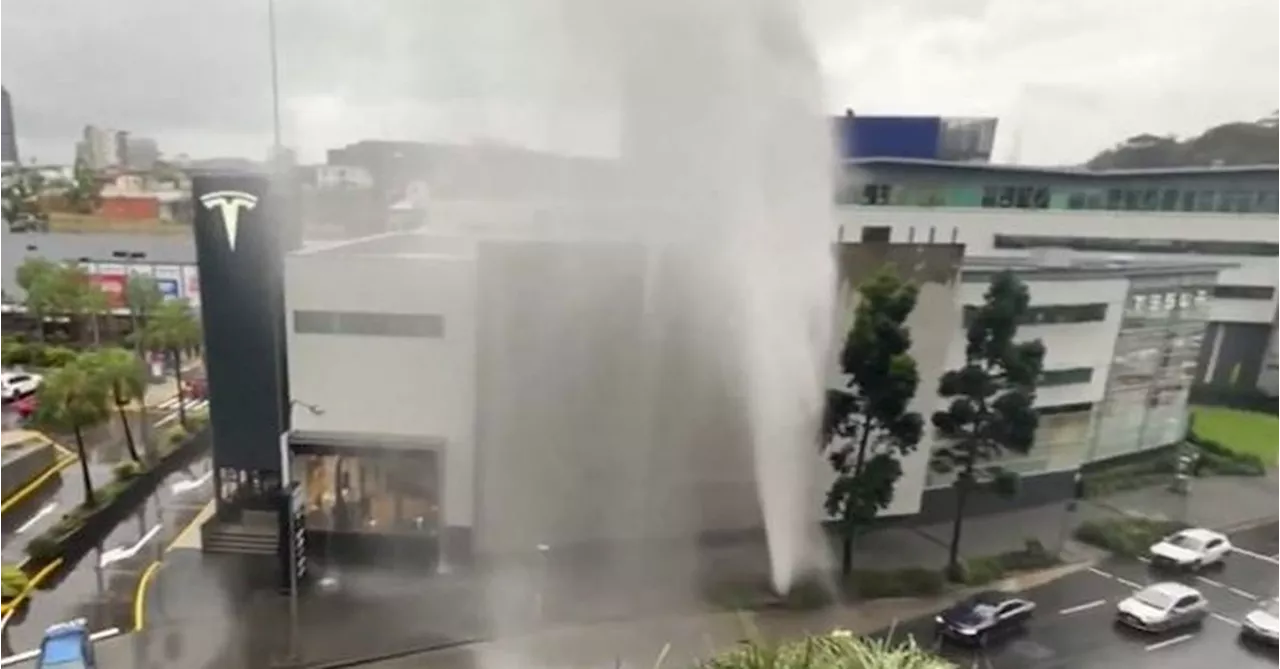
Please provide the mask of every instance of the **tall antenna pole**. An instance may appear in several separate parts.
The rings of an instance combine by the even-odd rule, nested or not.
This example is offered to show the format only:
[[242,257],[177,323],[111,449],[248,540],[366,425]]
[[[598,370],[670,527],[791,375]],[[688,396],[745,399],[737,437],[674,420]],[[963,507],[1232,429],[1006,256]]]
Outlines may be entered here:
[[275,5],[275,0],[267,0],[268,9],[269,39],[273,128],[273,155],[278,157],[281,147],[281,129],[278,62]]

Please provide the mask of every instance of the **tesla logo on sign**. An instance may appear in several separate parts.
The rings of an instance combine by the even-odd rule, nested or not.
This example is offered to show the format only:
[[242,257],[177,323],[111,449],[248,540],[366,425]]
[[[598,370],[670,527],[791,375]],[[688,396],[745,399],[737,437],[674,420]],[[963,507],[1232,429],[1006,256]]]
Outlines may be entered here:
[[254,209],[259,198],[252,194],[239,191],[217,191],[202,195],[199,199],[206,209],[218,211],[222,218],[224,228],[230,249],[234,252],[237,236],[239,215],[242,209],[247,211]]

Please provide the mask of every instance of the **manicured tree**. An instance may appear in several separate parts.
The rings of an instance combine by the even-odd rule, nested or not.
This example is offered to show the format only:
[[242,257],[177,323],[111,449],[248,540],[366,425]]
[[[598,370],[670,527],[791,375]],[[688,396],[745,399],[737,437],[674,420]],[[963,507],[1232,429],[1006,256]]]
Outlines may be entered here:
[[916,363],[909,353],[911,338],[906,322],[915,307],[918,291],[915,285],[903,281],[890,267],[885,267],[859,288],[854,321],[842,349],[840,363],[846,381],[842,389],[828,391],[821,450],[837,475],[825,499],[826,512],[837,519],[842,543],[841,572],[847,576],[852,568],[852,547],[856,533],[892,502],[895,484],[902,474],[899,458],[913,451],[921,437],[923,421],[920,414],[906,410],[917,390],[919,380]]
[[87,359],[88,354],[83,354],[70,363],[53,371],[46,376],[38,392],[37,424],[62,433],[70,432],[74,435],[85,491],[85,506],[94,507],[96,502],[83,435],[85,430],[106,421],[109,415],[108,389],[91,360]]
[[184,428],[188,426],[185,405],[185,397],[182,378],[182,352],[192,349],[200,343],[201,335],[199,324],[186,300],[169,300],[156,307],[145,327],[143,335],[146,348],[166,354],[174,366],[177,385],[178,407],[180,423]]
[[1041,373],[1045,349],[1040,340],[1016,342],[1017,326],[1026,316],[1030,302],[1028,289],[1012,272],[1004,271],[993,277],[982,305],[975,310],[966,326],[965,360],[963,366],[946,372],[940,379],[938,394],[950,402],[947,408],[934,414],[931,420],[945,444],[934,452],[935,459],[949,465],[956,471],[954,516],[947,571],[952,580],[960,580],[959,550],[965,510],[971,492],[980,485],[992,485],[1002,494],[1012,494],[1016,485],[1016,476],[992,462],[1006,452],[1027,453],[1033,444],[1039,417],[1034,409],[1035,385]]
[[98,380],[110,389],[110,398],[115,407],[118,417],[123,428],[130,457],[140,465],[142,461],[138,452],[130,423],[125,409],[133,401],[143,402],[147,384],[141,362],[134,354],[122,348],[110,347],[88,354],[86,364],[91,365]]

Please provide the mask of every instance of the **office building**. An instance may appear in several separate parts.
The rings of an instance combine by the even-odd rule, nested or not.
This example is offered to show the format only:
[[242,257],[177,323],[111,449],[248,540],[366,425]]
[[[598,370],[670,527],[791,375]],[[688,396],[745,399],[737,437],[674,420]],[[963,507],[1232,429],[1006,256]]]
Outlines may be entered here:
[[906,242],[940,236],[964,244],[971,256],[1017,256],[1060,249],[1073,250],[1079,258],[1111,263],[1200,262],[1225,265],[1214,287],[1205,340],[1198,359],[1195,383],[1239,392],[1275,386],[1275,367],[1267,361],[1277,307],[1277,166],[1091,171],[948,163],[927,160],[871,159],[848,162],[837,196],[841,206],[840,234],[844,238]]
[[2,149],[2,158],[4,165],[20,164],[16,133],[16,122],[14,116],[11,96],[7,88],[0,88],[0,128],[2,128],[2,139],[0,139],[0,149]]

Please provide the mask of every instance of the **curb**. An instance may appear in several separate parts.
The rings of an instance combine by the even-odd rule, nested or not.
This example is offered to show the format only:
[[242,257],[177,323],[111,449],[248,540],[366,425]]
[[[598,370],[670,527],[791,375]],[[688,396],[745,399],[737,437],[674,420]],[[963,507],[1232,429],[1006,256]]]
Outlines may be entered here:
[[1280,522],[1280,516],[1272,515],[1245,520],[1219,526],[1212,528],[1220,532],[1228,533],[1241,531],[1251,529],[1275,522]]

